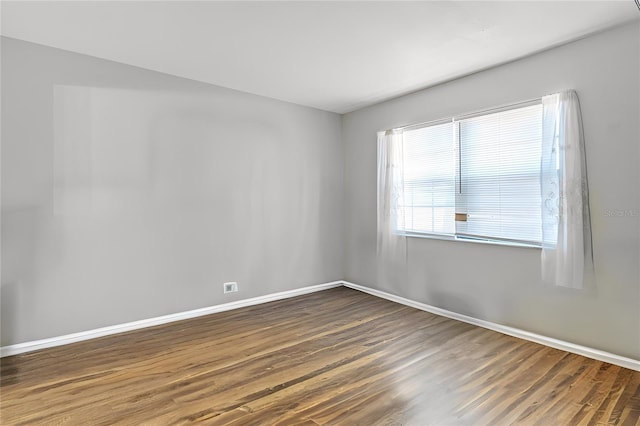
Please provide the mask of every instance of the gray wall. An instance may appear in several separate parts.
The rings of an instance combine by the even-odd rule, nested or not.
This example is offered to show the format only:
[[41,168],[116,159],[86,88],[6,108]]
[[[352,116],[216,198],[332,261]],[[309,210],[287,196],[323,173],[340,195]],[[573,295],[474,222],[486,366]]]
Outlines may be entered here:
[[[2,38],[2,230],[1,345],[7,345],[167,314],[342,279],[343,150],[339,115],[264,98],[29,43]],[[237,281],[241,291],[223,296],[222,282]]]
[[[640,358],[640,226],[639,125],[640,27],[635,23],[606,32],[505,65],[345,115],[343,119],[343,140],[346,149],[345,170],[345,279],[460,313],[635,358]],[[570,88],[577,90],[582,104],[588,162],[595,262],[598,284],[596,292],[576,291],[542,285],[540,278],[540,250],[414,238],[408,238],[408,273],[390,274],[377,266],[386,262],[376,258],[376,131],[412,123],[422,122],[537,97]]]

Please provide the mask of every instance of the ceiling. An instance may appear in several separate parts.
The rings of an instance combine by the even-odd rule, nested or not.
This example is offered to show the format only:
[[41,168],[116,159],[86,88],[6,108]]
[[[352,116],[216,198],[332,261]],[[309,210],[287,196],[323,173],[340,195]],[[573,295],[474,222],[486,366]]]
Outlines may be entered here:
[[1,1],[1,33],[6,36],[68,50],[329,111],[344,113],[516,59],[640,17],[640,13],[633,0],[579,1],[485,1],[463,2],[435,1],[346,1],[298,2],[142,1],[79,1],[65,2]]

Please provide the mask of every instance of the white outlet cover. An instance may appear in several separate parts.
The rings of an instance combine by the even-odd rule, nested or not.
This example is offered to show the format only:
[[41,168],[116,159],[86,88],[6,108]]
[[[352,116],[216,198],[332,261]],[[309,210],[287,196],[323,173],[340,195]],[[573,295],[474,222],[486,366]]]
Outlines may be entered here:
[[237,292],[238,290],[238,284],[235,282],[227,282],[223,284],[224,292],[224,293]]

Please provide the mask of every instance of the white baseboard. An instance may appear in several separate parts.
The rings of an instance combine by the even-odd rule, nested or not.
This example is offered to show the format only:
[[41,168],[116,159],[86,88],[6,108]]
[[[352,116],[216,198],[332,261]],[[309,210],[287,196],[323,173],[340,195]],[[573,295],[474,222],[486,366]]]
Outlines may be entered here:
[[637,371],[640,371],[640,361],[584,346],[514,328],[460,314],[433,306],[408,299],[382,291],[345,281],[341,281],[344,286],[411,307],[481,327],[526,340],[542,344],[551,347],[609,363]]
[[131,322],[49,338],[0,347],[0,357],[4,357],[67,344],[143,328],[206,315],[264,303],[288,298],[342,286],[342,280],[290,290],[213,306]]
[[9,356],[86,340],[172,322],[240,308],[293,297],[337,287],[344,286],[411,307],[495,331],[569,352],[628,368],[640,372],[640,361],[607,352],[514,328],[460,314],[382,291],[345,281],[336,281],[257,297],[153,318],[136,321],[55,337],[0,347],[0,357]]

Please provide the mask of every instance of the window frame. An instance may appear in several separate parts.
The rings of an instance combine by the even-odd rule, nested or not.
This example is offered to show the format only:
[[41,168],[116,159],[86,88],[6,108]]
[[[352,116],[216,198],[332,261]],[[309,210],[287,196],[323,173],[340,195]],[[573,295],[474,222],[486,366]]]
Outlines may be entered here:
[[[426,122],[407,125],[396,129],[400,129],[404,132],[437,125],[449,122],[453,124],[455,138],[454,143],[454,151],[456,156],[455,165],[455,205],[458,205],[460,187],[461,183],[461,148],[459,127],[461,121],[475,117],[488,115],[542,104],[542,97],[529,100],[507,104],[492,108],[480,110],[469,113],[456,115],[446,118]],[[396,233],[405,237],[433,239],[437,240],[466,242],[480,244],[485,244],[514,247],[542,249],[542,242],[510,239],[497,237],[491,237],[477,236],[453,233],[454,234],[427,232],[419,232],[412,230],[395,229]],[[539,119],[542,121],[542,114]]]

